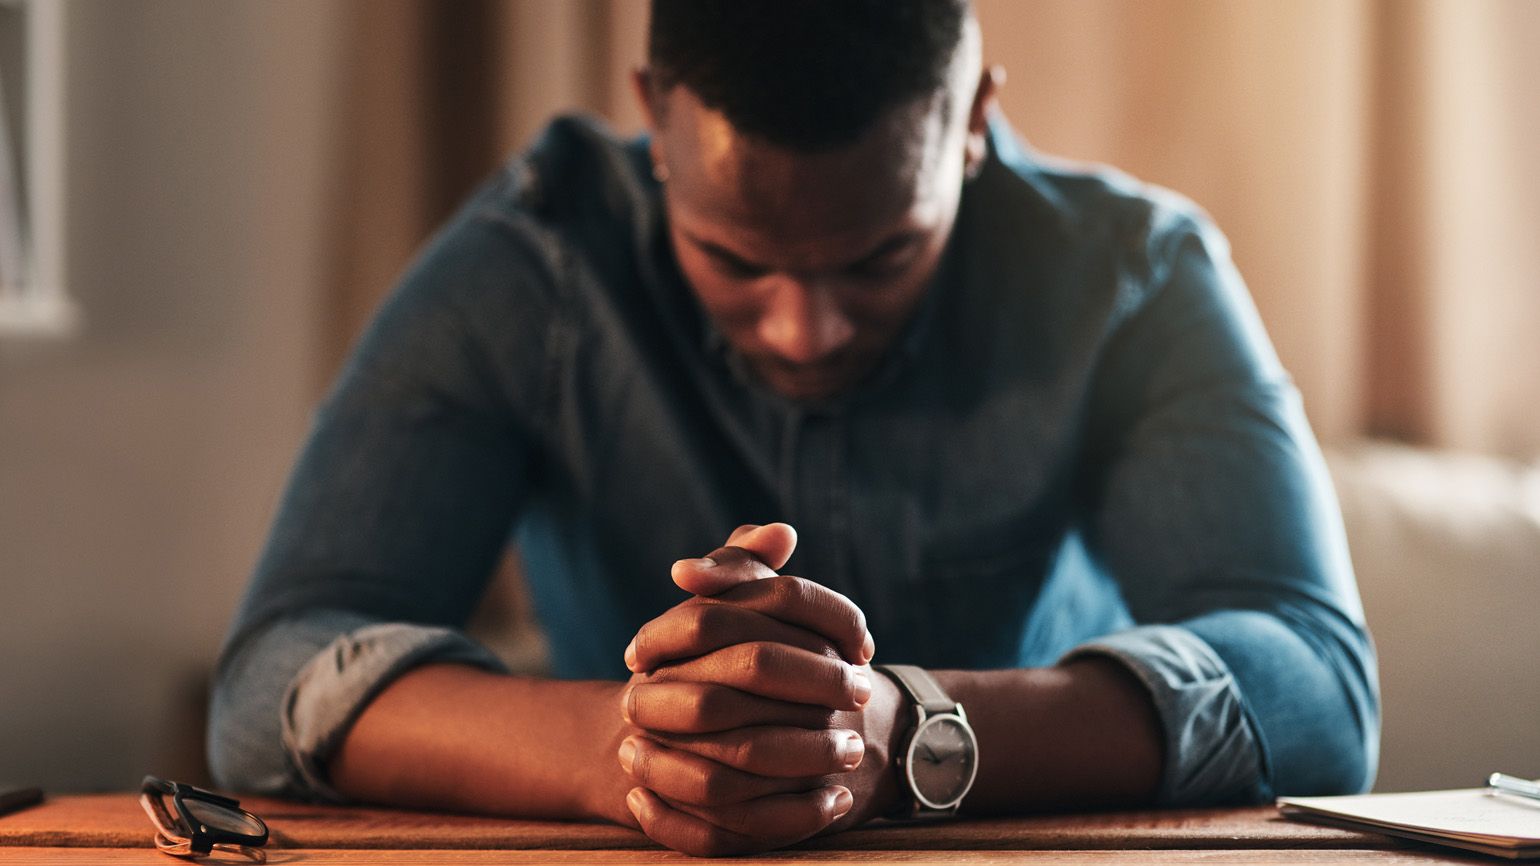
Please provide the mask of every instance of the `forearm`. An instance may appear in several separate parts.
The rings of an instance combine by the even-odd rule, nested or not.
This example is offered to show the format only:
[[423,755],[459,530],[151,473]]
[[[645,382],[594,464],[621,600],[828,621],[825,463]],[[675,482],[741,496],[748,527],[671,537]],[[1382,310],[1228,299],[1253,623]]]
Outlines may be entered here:
[[332,786],[348,797],[382,804],[553,819],[602,819],[631,822],[624,798],[631,785],[624,780],[614,754],[623,728],[619,705],[620,683],[574,682],[511,677],[456,665],[428,665],[400,677],[371,702],[352,727],[328,769]]
[[1163,760],[1162,729],[1148,693],[1124,667],[1106,658],[1084,658],[1051,668],[979,671],[932,671],[949,695],[963,705],[979,742],[979,769],[975,785],[962,807],[970,813],[1009,813],[1151,803],[1159,783]]

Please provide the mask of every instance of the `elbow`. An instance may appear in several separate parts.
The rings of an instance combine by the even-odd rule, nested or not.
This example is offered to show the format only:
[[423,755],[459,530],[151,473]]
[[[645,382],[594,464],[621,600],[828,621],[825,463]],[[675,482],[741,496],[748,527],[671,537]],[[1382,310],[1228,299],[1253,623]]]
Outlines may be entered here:
[[282,769],[281,755],[274,755],[276,749],[270,744],[256,740],[211,717],[208,731],[207,758],[212,779],[216,788],[223,791],[262,795],[281,795],[286,793],[286,774]]
[[247,670],[243,659],[235,658],[219,671],[212,691],[206,734],[206,756],[212,779],[217,789],[248,794],[278,796],[293,794],[292,776],[282,740],[280,713],[277,703],[282,688],[275,689]]
[[1339,695],[1301,703],[1316,704],[1310,718],[1291,721],[1297,728],[1287,758],[1274,767],[1274,787],[1278,795],[1333,795],[1362,793],[1371,789],[1377,773],[1380,743],[1380,700],[1374,654],[1367,642],[1362,652],[1343,654],[1337,658],[1335,682],[1340,689]]

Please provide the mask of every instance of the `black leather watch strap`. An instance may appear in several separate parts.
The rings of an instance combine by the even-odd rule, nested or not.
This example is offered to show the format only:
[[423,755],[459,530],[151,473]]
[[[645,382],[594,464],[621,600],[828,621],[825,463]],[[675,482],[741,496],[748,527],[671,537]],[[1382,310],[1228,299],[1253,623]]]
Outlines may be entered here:
[[889,665],[873,665],[873,667],[891,676],[927,714],[954,713],[958,703],[951,699],[928,672],[917,666],[897,664]]

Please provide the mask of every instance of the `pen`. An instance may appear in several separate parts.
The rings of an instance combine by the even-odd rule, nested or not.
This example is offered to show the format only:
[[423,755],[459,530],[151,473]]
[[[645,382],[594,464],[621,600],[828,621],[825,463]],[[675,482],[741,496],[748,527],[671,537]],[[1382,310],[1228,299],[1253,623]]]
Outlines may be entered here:
[[1540,782],[1525,779],[1500,773],[1492,773],[1488,779],[1488,786],[1497,792],[1531,799],[1540,800]]
[[0,785],[0,816],[23,809],[41,802],[43,798],[43,793],[41,789],[33,787],[23,788],[16,788],[5,785]]

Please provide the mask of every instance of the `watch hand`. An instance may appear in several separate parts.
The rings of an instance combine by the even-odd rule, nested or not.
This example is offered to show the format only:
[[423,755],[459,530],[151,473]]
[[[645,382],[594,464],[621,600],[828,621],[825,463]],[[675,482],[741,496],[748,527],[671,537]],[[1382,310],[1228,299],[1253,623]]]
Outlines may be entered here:
[[928,755],[927,760],[932,763],[941,763],[941,759],[930,745],[924,741],[919,744]]

